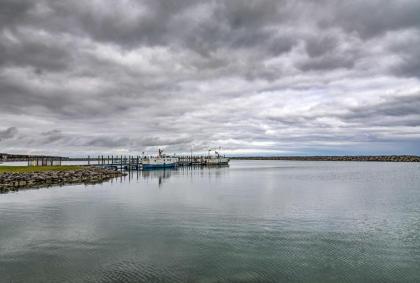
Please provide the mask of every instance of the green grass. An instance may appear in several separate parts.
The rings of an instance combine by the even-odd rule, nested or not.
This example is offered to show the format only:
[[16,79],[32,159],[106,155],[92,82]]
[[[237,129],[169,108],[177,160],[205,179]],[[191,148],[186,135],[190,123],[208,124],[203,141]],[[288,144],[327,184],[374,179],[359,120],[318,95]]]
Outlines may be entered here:
[[55,171],[64,171],[75,170],[83,168],[83,166],[77,165],[67,165],[63,166],[0,166],[0,174],[3,173],[29,173],[36,172]]

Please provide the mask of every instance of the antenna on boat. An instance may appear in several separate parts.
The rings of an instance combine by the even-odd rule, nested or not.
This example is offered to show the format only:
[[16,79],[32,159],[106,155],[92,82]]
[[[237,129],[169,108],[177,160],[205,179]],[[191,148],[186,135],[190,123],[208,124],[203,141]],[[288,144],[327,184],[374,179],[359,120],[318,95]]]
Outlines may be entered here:
[[220,154],[215,150],[221,150],[221,146],[214,148],[209,148],[208,151],[208,156],[210,156],[210,152],[213,151],[215,151],[215,154],[218,155]]

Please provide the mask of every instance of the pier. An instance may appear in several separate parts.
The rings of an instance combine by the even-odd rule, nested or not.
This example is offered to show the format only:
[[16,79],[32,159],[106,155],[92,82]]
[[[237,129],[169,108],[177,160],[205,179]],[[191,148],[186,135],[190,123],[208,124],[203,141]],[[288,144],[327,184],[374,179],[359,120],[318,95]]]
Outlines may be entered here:
[[112,156],[98,156],[98,158],[92,159],[89,157],[86,159],[69,159],[72,161],[87,161],[89,165],[95,165],[102,168],[118,170],[137,171],[142,169],[142,160],[140,156],[116,156],[110,155]]
[[[157,157],[153,156],[137,155],[104,155],[81,157],[67,157],[51,156],[29,155],[12,155],[2,154],[0,161],[4,163],[9,162],[23,162],[27,163],[27,166],[46,166],[77,165],[88,165],[106,169],[120,170],[133,171],[137,171],[145,169],[144,167],[149,166],[147,162],[151,159],[155,162],[157,160],[161,160],[162,167],[170,167],[164,165],[174,164],[174,167],[197,166],[213,166],[228,165],[230,159],[218,154],[216,155],[158,155]],[[163,160],[165,159],[173,159],[171,160]]]
[[[127,156],[101,155],[96,157],[78,158],[69,158],[65,161],[83,161],[87,162],[87,165],[92,165],[103,168],[110,169],[118,170],[135,171],[143,170],[143,160],[149,156]],[[174,155],[170,156],[169,155],[165,157],[172,158],[177,158],[178,160],[176,165],[177,167],[194,166],[204,166],[223,165],[227,165],[228,160],[224,163],[220,163],[214,162],[215,159],[208,156],[200,156],[186,155],[178,156]]]

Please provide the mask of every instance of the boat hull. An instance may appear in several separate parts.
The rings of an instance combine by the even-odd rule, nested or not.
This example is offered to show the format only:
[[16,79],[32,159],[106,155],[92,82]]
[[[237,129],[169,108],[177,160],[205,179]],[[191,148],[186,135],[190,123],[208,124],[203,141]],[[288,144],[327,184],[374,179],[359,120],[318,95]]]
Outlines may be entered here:
[[211,158],[206,161],[206,164],[211,166],[212,165],[227,165],[229,164],[229,160],[228,158],[220,157],[218,158]]
[[156,169],[169,168],[173,168],[177,166],[177,164],[175,163],[170,163],[168,164],[143,164],[143,169]]
[[154,169],[167,168],[171,168],[176,167],[178,162],[178,158],[164,157],[154,157],[150,158],[145,158],[142,162],[143,169]]

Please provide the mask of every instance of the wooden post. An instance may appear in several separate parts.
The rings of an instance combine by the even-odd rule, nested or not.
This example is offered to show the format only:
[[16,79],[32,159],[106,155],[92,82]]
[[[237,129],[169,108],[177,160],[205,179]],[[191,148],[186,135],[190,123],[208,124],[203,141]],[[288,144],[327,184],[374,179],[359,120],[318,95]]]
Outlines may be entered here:
[[90,155],[88,155],[88,165],[90,165]]

